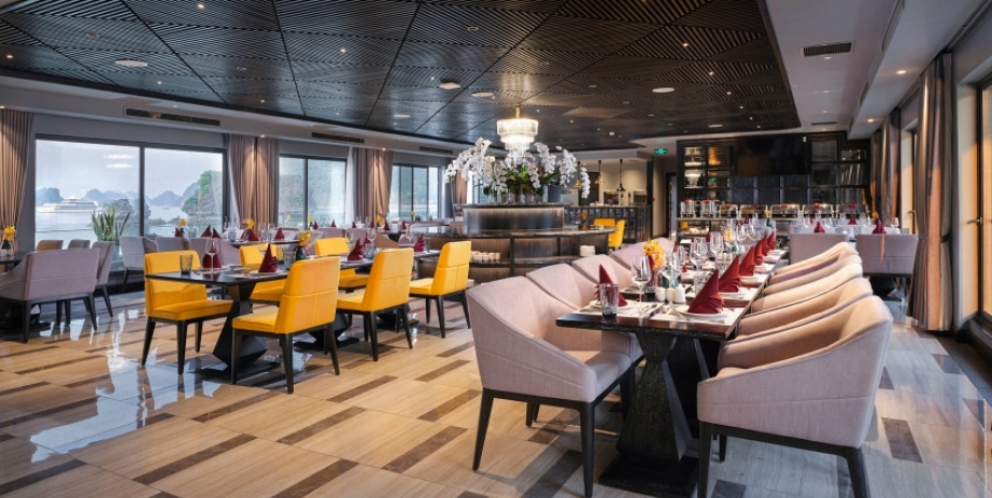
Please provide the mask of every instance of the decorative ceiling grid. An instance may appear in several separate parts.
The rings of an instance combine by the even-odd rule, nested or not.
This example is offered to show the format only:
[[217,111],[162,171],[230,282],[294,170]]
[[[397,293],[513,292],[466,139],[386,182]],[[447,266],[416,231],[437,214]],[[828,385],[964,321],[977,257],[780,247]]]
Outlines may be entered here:
[[[17,3],[0,10],[0,72],[13,76],[43,75],[57,81],[152,96],[156,95],[264,113],[306,117],[327,122],[471,143],[479,135],[495,140],[495,120],[511,116],[515,107],[541,122],[538,140],[576,150],[631,147],[630,140],[649,136],[784,129],[800,123],[756,0],[391,0],[35,0]],[[114,63],[124,58],[148,62],[147,67],[124,67]],[[442,82],[457,82],[461,87],[450,91],[437,87]],[[672,87],[670,93],[653,93],[654,88]]]

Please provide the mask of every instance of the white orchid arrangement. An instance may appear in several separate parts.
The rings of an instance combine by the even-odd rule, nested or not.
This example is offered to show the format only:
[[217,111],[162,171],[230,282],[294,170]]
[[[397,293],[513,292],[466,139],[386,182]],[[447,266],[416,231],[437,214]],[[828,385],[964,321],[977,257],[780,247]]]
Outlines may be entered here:
[[[576,158],[566,150],[562,149],[561,155],[551,154],[549,148],[541,142],[534,143],[537,154],[525,153],[517,165],[487,154],[491,142],[480,137],[474,145],[462,152],[448,166],[445,173],[446,182],[450,180],[460,173],[467,178],[470,172],[483,184],[483,191],[487,196],[497,192],[504,192],[513,187],[529,186],[536,192],[549,185],[565,185],[569,178],[578,171]],[[588,174],[582,168],[581,175],[583,183],[582,198],[588,197]]]

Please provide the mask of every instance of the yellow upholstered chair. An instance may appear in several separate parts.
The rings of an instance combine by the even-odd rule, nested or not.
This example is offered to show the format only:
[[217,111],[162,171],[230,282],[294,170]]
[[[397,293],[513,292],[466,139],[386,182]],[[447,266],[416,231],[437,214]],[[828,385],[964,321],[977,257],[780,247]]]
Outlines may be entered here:
[[[271,308],[238,317],[232,323],[234,334],[234,351],[240,351],[243,335],[255,335],[278,338],[282,349],[288,393],[294,392],[292,356],[293,352],[291,339],[294,335],[323,329],[325,336],[325,348],[329,346],[335,373],[340,373],[335,339],[331,328],[335,317],[338,294],[340,259],[335,257],[295,261],[290,270],[277,308]],[[238,356],[232,355],[232,383],[237,384]]]
[[145,296],[147,321],[141,363],[145,365],[157,322],[177,324],[178,340],[178,373],[182,374],[184,369],[187,329],[189,323],[196,323],[195,351],[200,352],[203,321],[227,316],[233,303],[229,300],[208,300],[206,287],[201,284],[149,279],[147,275],[180,272],[179,255],[190,255],[193,260],[193,269],[199,269],[200,265],[196,251],[187,250],[169,252],[149,253],[144,256]]
[[408,248],[383,250],[375,257],[367,285],[364,289],[338,298],[338,312],[350,315],[362,314],[366,339],[371,338],[373,360],[378,361],[378,351],[376,315],[381,312],[395,310],[403,321],[409,347],[412,348],[412,338],[406,307],[410,295],[411,270],[413,262],[413,248]]
[[616,220],[612,218],[595,218],[593,224],[595,226],[610,226],[608,227],[616,226]]
[[[343,237],[334,237],[315,240],[315,252],[317,256],[346,255],[350,252],[347,239]],[[368,280],[368,275],[363,275],[357,274],[355,269],[341,269],[340,274],[339,290],[351,291],[365,287]]]
[[467,286],[471,251],[471,241],[450,242],[443,246],[441,252],[433,278],[425,278],[412,281],[410,287],[410,297],[422,297],[426,299],[426,311],[427,321],[430,321],[430,304],[432,300],[436,301],[442,339],[445,338],[444,297],[453,295],[462,294],[462,300],[467,326],[471,328],[467,304],[463,294]]
[[[253,302],[258,302],[272,304],[279,304],[286,280],[279,280],[257,283],[254,288],[250,297]],[[239,248],[240,261],[242,266],[249,269],[256,270],[259,268],[264,258],[264,244],[259,244],[255,245],[246,245]],[[276,246],[272,245],[274,251]]]
[[625,225],[626,221],[621,219],[622,220],[617,220],[616,225],[615,223],[616,230],[608,236],[608,245],[610,249],[617,249],[621,247],[623,241],[624,235]]

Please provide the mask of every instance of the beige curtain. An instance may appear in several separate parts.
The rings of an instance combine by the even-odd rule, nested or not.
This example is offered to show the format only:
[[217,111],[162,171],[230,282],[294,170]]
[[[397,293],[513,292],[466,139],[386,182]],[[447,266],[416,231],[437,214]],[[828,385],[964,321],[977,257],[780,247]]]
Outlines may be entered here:
[[451,187],[451,194],[452,204],[463,204],[467,202],[468,183],[466,178],[465,178],[460,171],[450,183]]
[[33,114],[31,113],[5,109],[0,111],[0,228],[8,226],[17,226],[24,196],[26,173],[30,154]]
[[873,212],[877,212],[879,203],[878,201],[882,174],[882,159],[883,154],[882,137],[882,131],[878,130],[871,136],[870,145],[870,161],[868,203],[869,209]]
[[276,223],[278,206],[277,200],[278,190],[279,143],[277,139],[238,135],[228,135],[228,155],[235,199],[239,218],[252,218],[258,223]]
[[[359,218],[367,218],[374,219],[377,214],[385,216],[388,212],[393,160],[393,152],[388,150],[353,148],[351,152],[351,159],[355,168],[355,215]],[[390,213],[395,216],[401,213]]]
[[890,224],[896,216],[900,181],[900,126],[901,122],[899,110],[895,110],[886,118],[881,128],[881,141],[880,145],[881,155],[878,190],[876,194],[878,201],[877,211],[883,223]]
[[950,265],[951,223],[954,177],[954,124],[953,109],[954,103],[952,59],[950,54],[942,54],[924,71],[921,90],[917,148],[917,163],[914,167],[913,197],[919,233],[919,240],[909,298],[908,314],[917,319],[919,326],[929,331],[947,331],[951,329],[953,294],[952,275]]

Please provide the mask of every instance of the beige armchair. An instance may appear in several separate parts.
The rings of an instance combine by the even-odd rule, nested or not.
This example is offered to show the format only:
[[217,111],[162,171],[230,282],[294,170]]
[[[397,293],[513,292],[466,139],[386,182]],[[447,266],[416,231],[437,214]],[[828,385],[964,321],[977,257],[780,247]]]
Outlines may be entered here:
[[759,298],[752,303],[751,309],[752,313],[787,306],[803,300],[823,294],[853,279],[859,279],[863,278],[861,266],[851,265],[842,268],[836,272],[823,278],[822,280],[810,283]]
[[731,436],[842,456],[847,460],[855,498],[865,498],[869,496],[862,446],[868,432],[893,320],[883,301],[873,296],[858,301],[839,312],[810,323],[774,334],[747,337],[728,342],[721,348],[718,375],[700,383],[697,388],[700,451],[699,498],[707,497],[712,436],[717,435],[721,438],[720,461],[724,458],[726,437]]
[[515,277],[484,284],[470,289],[467,294],[474,325],[472,330],[483,390],[473,469],[478,470],[493,402],[497,398],[527,402],[527,425],[535,419],[540,403],[579,410],[583,460],[585,496],[592,496],[594,447],[593,438],[595,405],[620,384],[623,402],[628,403],[633,381],[635,347],[626,335],[600,331],[559,328],[556,324],[557,317],[572,311],[571,307],[546,294],[534,283],[523,277]]
[[99,253],[99,249],[78,249],[70,251],[46,251],[29,253],[24,260],[8,272],[0,276],[0,301],[21,305],[23,312],[23,335],[22,340],[25,344],[28,339],[31,306],[39,304],[80,299],[84,301],[93,326],[97,325],[93,303],[93,292],[96,282]]
[[566,264],[559,264],[534,270],[526,274],[526,277],[534,283],[546,293],[575,310],[587,305],[598,296],[596,284],[573,267]]
[[837,244],[823,253],[798,263],[793,264],[777,269],[775,273],[769,280],[769,284],[773,284],[808,274],[828,266],[845,257],[853,255],[858,255],[858,251],[850,243],[845,242]]
[[789,259],[790,263],[796,263],[813,257],[830,249],[835,245],[842,242],[846,243],[848,239],[846,234],[828,233],[795,233],[790,236],[789,247]]
[[632,283],[632,278],[630,270],[619,263],[610,256],[606,255],[597,255],[582,258],[572,261],[572,266],[593,283],[599,283],[599,269],[602,265],[613,281],[622,289],[629,287]]
[[644,255],[643,243],[636,243],[623,248],[614,250],[610,255],[611,257],[628,271],[633,266],[635,258]]
[[901,277],[912,276],[918,242],[918,235],[912,235],[892,234],[888,235],[865,234],[857,237],[856,246],[858,252],[861,256],[864,274],[870,276],[885,276]]
[[126,290],[126,285],[130,272],[135,270],[144,272],[144,258],[145,254],[158,252],[157,244],[152,240],[146,237],[132,236],[122,236],[119,241],[121,249],[121,253],[125,269],[122,284],[122,290]]
[[784,291],[809,284],[814,284],[834,274],[843,268],[849,266],[857,266],[860,272],[861,266],[861,259],[858,255],[853,255],[842,258],[830,265],[794,278],[769,285],[764,288],[763,295],[768,296]]
[[753,313],[743,318],[738,324],[736,333],[738,337],[775,332],[784,328],[789,328],[816,320],[840,310],[858,300],[872,295],[872,289],[867,279],[857,278],[848,281],[837,287],[822,294],[805,299],[774,309]]

